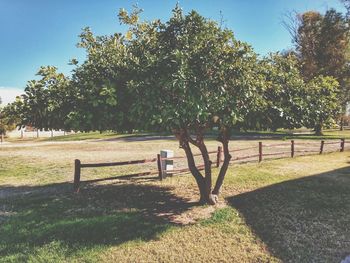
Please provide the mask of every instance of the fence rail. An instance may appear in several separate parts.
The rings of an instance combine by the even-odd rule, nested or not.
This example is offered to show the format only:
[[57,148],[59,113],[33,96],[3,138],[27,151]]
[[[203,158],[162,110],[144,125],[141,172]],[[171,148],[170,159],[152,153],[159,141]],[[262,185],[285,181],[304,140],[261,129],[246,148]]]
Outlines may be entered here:
[[[344,152],[346,143],[350,145],[350,140],[340,139],[340,141],[333,141],[307,142],[290,140],[291,142],[262,144],[264,143],[258,141],[258,145],[246,147],[238,149],[230,149],[229,151],[234,157],[230,160],[230,164],[240,162],[262,162],[265,157],[285,157],[289,154],[291,158],[295,157],[297,153],[304,155],[310,153],[317,153],[319,154],[337,151]],[[129,178],[157,174],[159,179],[161,180],[168,176],[185,173],[190,171],[189,168],[181,168],[173,169],[173,165],[171,165],[171,169],[167,169],[167,165],[163,163],[169,162],[173,163],[175,161],[187,159],[186,156],[161,157],[161,154],[157,154],[157,158],[126,161],[102,163],[83,163],[78,159],[75,160],[74,180],[74,192],[79,192],[79,189],[81,181],[81,169],[84,168],[119,166],[132,165],[140,165],[148,163],[157,163],[157,167],[153,170],[149,171],[131,174],[98,179],[86,180],[82,182],[96,182],[104,180],[114,179]],[[220,146],[214,151],[210,151],[207,153],[211,156],[215,154],[216,158],[215,166],[220,168],[220,165],[223,161],[223,152]],[[195,166],[200,170],[204,170],[204,164]],[[201,152],[192,156],[201,156]]]
[[[157,157],[152,159],[135,160],[129,161],[116,162],[104,163],[90,163],[82,164],[80,160],[78,159],[75,160],[74,182],[74,192],[79,192],[80,185],[81,181],[81,169],[84,168],[91,168],[104,167],[117,166],[134,165],[141,164],[150,163],[158,161]],[[155,174],[159,174],[159,170],[153,170],[155,171],[150,171],[131,174],[119,176],[110,177],[98,179],[86,180],[83,182],[96,182],[106,180],[125,178],[129,178],[133,177],[149,175]]]

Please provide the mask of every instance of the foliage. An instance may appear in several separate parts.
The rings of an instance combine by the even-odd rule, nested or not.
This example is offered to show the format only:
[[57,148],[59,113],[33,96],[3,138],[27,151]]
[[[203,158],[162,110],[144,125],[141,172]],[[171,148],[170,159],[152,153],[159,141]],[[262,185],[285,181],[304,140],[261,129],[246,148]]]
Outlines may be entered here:
[[292,35],[301,64],[301,71],[305,80],[309,80],[320,75],[333,77],[339,82],[341,89],[338,98],[344,108],[350,97],[349,59],[350,29],[347,17],[333,9],[330,9],[323,15],[317,12],[311,11],[301,14],[297,14],[289,28]]
[[318,76],[310,81],[307,85],[306,100],[309,106],[307,110],[306,116],[308,117],[305,123],[305,127],[315,128],[316,133],[320,134],[323,126],[329,126],[335,123],[335,118],[339,113],[341,108],[338,99],[339,89],[339,85],[336,79],[329,77]]
[[[131,64],[137,70],[137,75],[128,82],[128,86],[138,98],[131,106],[131,117],[138,127],[150,130],[159,129],[172,130],[176,135],[187,156],[190,169],[198,184],[203,202],[215,202],[215,197],[219,192],[231,156],[228,151],[228,142],[230,135],[230,130],[239,122],[244,125],[245,116],[259,104],[259,94],[256,90],[263,85],[263,80],[257,72],[257,58],[250,46],[235,39],[232,32],[227,29],[223,29],[215,22],[201,16],[193,10],[185,16],[178,6],[173,10],[173,15],[167,23],[153,22],[140,22],[136,19],[131,19],[135,12],[130,15],[122,9],[120,13],[120,19],[129,26],[129,39],[128,44],[133,55]],[[219,139],[223,144],[225,158],[218,181],[212,190],[211,163],[204,140],[204,131],[215,126],[219,128]],[[190,144],[200,150],[204,161],[205,173],[201,174],[194,162]],[[192,132],[196,138],[190,137]]]
[[278,53],[276,53],[262,59],[259,63],[259,73],[264,77],[265,88],[261,90],[262,103],[259,106],[257,111],[253,111],[247,118],[246,121],[250,128],[261,129],[271,129],[275,131],[279,128],[283,128],[290,129],[302,127],[306,115],[305,109],[307,106],[305,99],[306,90],[305,89],[305,84],[301,76],[299,71],[297,58],[291,54],[284,56]]
[[87,131],[94,130],[103,131],[107,130],[124,131],[132,131],[133,127],[130,121],[129,114],[129,107],[134,95],[130,94],[126,86],[126,82],[133,72],[129,70],[127,48],[125,44],[125,38],[120,34],[115,34],[111,36],[99,36],[95,37],[89,28],[85,28],[80,36],[81,40],[78,46],[85,49],[87,54],[87,58],[85,62],[74,70],[72,79],[71,88],[76,92],[76,106],[69,115],[69,120],[72,127],[77,130]]
[[17,97],[15,102],[9,104],[2,108],[0,108],[0,134],[4,134],[5,135],[7,131],[11,131],[15,129],[21,121],[21,113],[23,108],[23,104],[20,98],[18,97]]
[[28,81],[23,94],[14,102],[8,106],[9,114],[15,117],[17,125],[22,126],[29,125],[41,129],[63,129],[67,127],[66,118],[67,114],[72,110],[73,94],[69,88],[69,79],[65,77],[62,73],[57,73],[57,68],[50,66],[45,67],[41,67],[37,74],[42,79]]

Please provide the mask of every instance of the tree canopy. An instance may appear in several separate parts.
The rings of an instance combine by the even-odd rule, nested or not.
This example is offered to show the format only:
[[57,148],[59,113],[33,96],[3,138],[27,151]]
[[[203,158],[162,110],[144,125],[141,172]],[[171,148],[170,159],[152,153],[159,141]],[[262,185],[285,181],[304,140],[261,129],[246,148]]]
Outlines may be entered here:
[[[300,61],[302,77],[308,81],[320,75],[333,77],[339,82],[340,90],[338,97],[344,112],[346,103],[350,101],[350,55],[350,26],[348,16],[336,11],[335,9],[328,9],[324,15],[314,11],[309,11],[304,13],[298,14],[291,18],[291,23],[286,23],[287,27],[292,35],[295,45],[295,49]],[[343,2],[347,4],[348,0]]]

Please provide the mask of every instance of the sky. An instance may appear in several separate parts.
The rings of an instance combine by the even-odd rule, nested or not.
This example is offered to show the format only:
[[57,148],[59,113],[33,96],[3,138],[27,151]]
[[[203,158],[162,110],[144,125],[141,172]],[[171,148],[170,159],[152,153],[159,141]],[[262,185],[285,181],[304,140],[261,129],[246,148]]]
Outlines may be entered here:
[[214,1],[204,0],[140,0],[136,1],[116,0],[15,0],[0,0],[0,96],[5,104],[13,100],[15,96],[21,94],[28,80],[35,79],[35,74],[41,65],[52,65],[58,67],[59,71],[69,75],[72,69],[68,63],[71,58],[77,58],[80,62],[84,60],[85,54],[83,50],[76,47],[82,28],[89,26],[95,34],[100,35],[124,32],[124,28],[119,24],[117,17],[118,9],[123,8],[130,10],[135,3],[144,10],[142,18],[147,20],[160,19],[164,21],[170,17],[172,10],[177,1],[186,13],[193,9],[204,16],[219,21],[223,16],[224,25],[233,31],[237,39],[250,43],[257,53],[263,55],[292,47],[291,37],[281,23],[285,14],[291,11],[304,12],[310,10],[318,11],[323,13],[328,9],[333,7],[339,11],[345,11],[339,0],[218,0]]

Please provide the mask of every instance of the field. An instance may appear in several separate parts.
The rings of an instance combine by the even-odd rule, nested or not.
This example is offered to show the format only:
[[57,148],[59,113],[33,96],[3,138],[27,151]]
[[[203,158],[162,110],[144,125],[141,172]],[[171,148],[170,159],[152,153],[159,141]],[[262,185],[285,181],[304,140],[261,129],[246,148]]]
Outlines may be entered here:
[[[29,140],[22,142],[14,141],[0,147],[0,262],[208,262],[339,262],[350,253],[350,181],[349,152],[327,154],[266,161],[259,163],[232,165],[228,172],[219,204],[215,206],[198,206],[196,202],[198,198],[195,183],[189,174],[173,177],[160,181],[152,177],[136,178],[127,180],[121,179],[90,184],[83,184],[79,194],[72,194],[73,162],[77,157],[84,162],[118,161],[143,158],[153,158],[162,149],[173,149],[176,155],[184,155],[174,138],[166,136],[122,136],[110,134],[83,134],[51,139]],[[82,171],[82,179],[101,178],[133,172],[143,168],[124,167],[120,168],[97,168]],[[240,138],[231,142],[231,148],[255,145],[259,139],[252,135],[249,140]],[[349,138],[349,132],[339,133],[326,133],[325,138],[332,139],[343,137]],[[270,143],[289,138],[285,135],[264,138],[264,142]],[[321,138],[303,135],[293,139],[314,140]],[[209,149],[216,149],[218,143],[214,140],[209,140]]]

